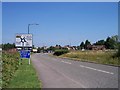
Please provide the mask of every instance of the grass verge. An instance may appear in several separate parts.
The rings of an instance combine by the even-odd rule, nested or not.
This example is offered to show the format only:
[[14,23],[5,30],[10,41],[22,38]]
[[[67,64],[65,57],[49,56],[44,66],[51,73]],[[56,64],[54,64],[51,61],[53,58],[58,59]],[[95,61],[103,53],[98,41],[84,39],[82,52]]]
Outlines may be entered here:
[[113,57],[115,53],[116,52],[104,51],[74,51],[70,52],[66,54],[61,55],[60,57],[65,58],[69,58],[73,60],[84,61],[97,63],[102,64],[106,64],[110,65],[119,66],[120,65],[119,60],[119,58],[117,58]]
[[18,69],[15,73],[14,77],[13,77],[8,86],[8,88],[41,88],[41,82],[39,81],[34,68],[33,69],[32,62],[29,66],[28,61],[28,59],[23,59],[22,61],[22,65],[20,65]]

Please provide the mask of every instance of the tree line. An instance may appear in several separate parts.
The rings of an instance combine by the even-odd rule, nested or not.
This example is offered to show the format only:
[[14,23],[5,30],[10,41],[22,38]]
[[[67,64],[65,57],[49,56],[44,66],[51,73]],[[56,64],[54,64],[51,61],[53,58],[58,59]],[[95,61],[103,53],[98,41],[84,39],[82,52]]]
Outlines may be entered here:
[[90,45],[104,45],[106,49],[118,49],[120,42],[118,42],[118,36],[116,34],[115,36],[107,37],[107,39],[105,40],[99,40],[96,42],[92,44],[91,43],[89,40],[84,41],[86,42],[81,42],[80,46],[78,46],[78,49],[87,49],[87,46]]
[[[91,43],[89,40],[84,41],[86,42],[80,42],[82,43],[78,46],[74,46],[77,47],[78,50],[85,49],[87,49],[87,46],[90,45],[104,45],[106,49],[118,49],[118,54],[116,55],[120,56],[120,42],[118,42],[118,35],[114,35],[116,36],[107,37],[106,40],[99,40],[96,42],[92,44]],[[15,48],[15,43],[12,44],[8,43],[6,44],[1,44],[0,47],[2,47],[2,50],[8,50],[14,48]],[[49,46],[51,47],[47,48],[47,51],[54,51],[57,49],[53,46]],[[42,48],[38,47],[38,52],[43,51],[45,51],[44,47],[40,47]],[[66,49],[60,46],[61,45],[56,45],[56,47],[60,47],[62,49]],[[34,44],[33,47],[34,49]]]
[[2,47],[2,50],[7,50],[15,48],[15,43],[11,44],[9,43],[5,43],[7,44],[1,44],[0,47]]

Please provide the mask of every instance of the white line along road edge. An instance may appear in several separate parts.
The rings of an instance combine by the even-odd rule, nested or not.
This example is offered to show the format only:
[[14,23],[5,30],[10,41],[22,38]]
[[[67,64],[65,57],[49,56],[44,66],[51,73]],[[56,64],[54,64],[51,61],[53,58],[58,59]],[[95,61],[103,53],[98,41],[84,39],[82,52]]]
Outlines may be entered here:
[[91,67],[89,67],[81,65],[79,66],[81,67],[93,70],[105,73],[110,74],[114,74],[114,73],[102,70],[93,68]]
[[68,64],[72,64],[70,62],[62,61],[61,62]]

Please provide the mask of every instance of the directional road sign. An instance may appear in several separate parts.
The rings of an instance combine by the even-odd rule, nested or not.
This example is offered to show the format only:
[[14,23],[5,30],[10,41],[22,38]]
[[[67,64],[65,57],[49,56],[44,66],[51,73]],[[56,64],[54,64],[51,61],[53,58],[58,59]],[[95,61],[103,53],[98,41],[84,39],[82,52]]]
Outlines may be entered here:
[[16,47],[32,47],[32,34],[16,34],[16,42],[15,43]]
[[20,53],[20,57],[23,58],[30,58],[30,51],[28,50],[21,50]]

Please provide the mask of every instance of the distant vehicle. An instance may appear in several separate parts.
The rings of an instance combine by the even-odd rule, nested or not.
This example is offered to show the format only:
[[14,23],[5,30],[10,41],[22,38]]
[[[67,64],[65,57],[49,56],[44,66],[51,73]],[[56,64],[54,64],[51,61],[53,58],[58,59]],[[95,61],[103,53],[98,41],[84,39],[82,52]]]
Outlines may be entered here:
[[33,49],[31,50],[35,53],[37,53],[37,49]]
[[22,50],[22,48],[17,48],[18,51]]

